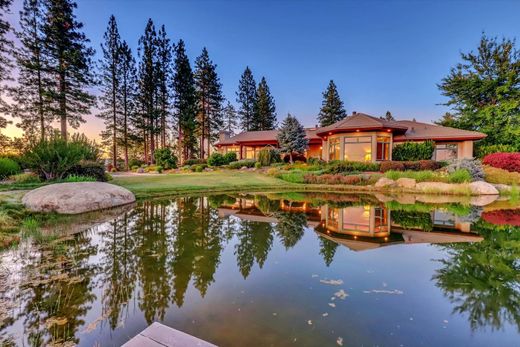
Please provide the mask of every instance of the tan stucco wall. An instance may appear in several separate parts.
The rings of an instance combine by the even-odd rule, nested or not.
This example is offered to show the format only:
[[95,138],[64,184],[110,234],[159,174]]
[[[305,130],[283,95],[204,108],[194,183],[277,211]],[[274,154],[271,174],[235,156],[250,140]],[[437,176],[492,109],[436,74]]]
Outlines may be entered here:
[[460,159],[473,158],[473,141],[463,141],[458,144],[458,154],[457,158]]

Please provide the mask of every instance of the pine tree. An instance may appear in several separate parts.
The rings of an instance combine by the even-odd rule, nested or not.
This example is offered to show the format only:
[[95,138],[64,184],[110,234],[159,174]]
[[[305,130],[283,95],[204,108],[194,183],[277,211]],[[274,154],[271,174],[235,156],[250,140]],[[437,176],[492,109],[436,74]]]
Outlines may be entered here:
[[176,112],[178,135],[179,140],[178,145],[180,153],[179,157],[186,160],[195,156],[197,150],[196,125],[197,99],[194,78],[188,57],[187,57],[183,40],[179,40],[175,50],[176,54],[174,62],[175,68],[175,72],[172,84],[175,96],[174,101],[174,105]]
[[283,122],[279,132],[277,136],[277,140],[279,144],[281,151],[289,154],[290,158],[290,163],[293,163],[293,158],[292,154],[295,153],[301,154],[304,153],[308,146],[308,141],[304,127],[300,124],[298,120],[289,113],[287,117]]
[[237,113],[233,105],[228,101],[227,102],[227,103],[223,110],[223,130],[227,131],[231,135],[233,135],[238,127]]
[[121,43],[121,39],[119,34],[115,17],[112,15],[109,20],[108,26],[104,35],[104,42],[101,46],[103,57],[100,62],[101,70],[101,84],[102,94],[100,98],[101,102],[101,113],[97,115],[104,120],[106,128],[102,133],[103,140],[111,145],[112,163],[113,167],[116,168],[118,155],[117,148],[118,130],[120,123],[118,115],[120,114],[117,95],[120,85]]
[[41,140],[45,139],[46,133],[51,130],[52,115],[49,111],[49,99],[46,92],[50,87],[49,75],[46,72],[48,62],[43,48],[44,42],[42,30],[43,20],[45,16],[42,6],[42,0],[24,0],[23,7],[20,13],[20,24],[21,30],[17,32],[17,36],[21,44],[21,48],[16,53],[16,59],[19,70],[18,81],[17,87],[13,88],[11,94],[14,102],[13,115],[21,120],[17,126],[24,130],[25,136],[33,139],[38,138]]
[[160,116],[158,111],[156,102],[158,94],[156,66],[157,50],[157,36],[153,21],[149,18],[144,33],[139,40],[139,52],[140,58],[139,73],[138,77],[139,81],[139,96],[140,108],[142,113],[143,121],[141,125],[143,134],[144,143],[145,161],[150,163],[154,163],[154,154],[156,146],[156,136],[159,132],[157,123]]
[[387,111],[384,117],[381,118],[388,121],[395,121],[395,119],[391,113],[390,111]]
[[449,112],[446,112],[440,119],[434,122],[435,124],[447,127],[458,127],[457,124],[457,119],[454,115]]
[[123,152],[125,164],[125,169],[129,170],[129,150],[131,134],[131,130],[130,125],[136,112],[136,104],[135,100],[137,92],[136,88],[137,80],[136,64],[130,48],[124,40],[120,46],[120,82],[118,92],[116,96],[118,100],[119,109],[122,128],[120,131],[120,136],[118,140],[119,145],[123,147]]
[[[7,103],[3,99],[2,93],[3,94],[5,88],[3,81],[11,79],[10,72],[13,65],[11,55],[12,57],[12,51],[14,46],[12,41],[7,36],[11,29],[11,24],[4,19],[4,14],[8,13],[12,0],[0,0],[0,114],[3,112],[7,112],[8,107]],[[8,122],[6,118],[0,116],[0,129],[7,127]],[[1,133],[0,137],[2,137]]]
[[248,66],[240,78],[238,90],[236,94],[237,98],[236,100],[239,105],[238,113],[240,117],[242,126],[242,130],[246,131],[250,131],[252,125],[254,113],[254,106],[256,102],[256,83],[254,79],[253,75]]
[[52,88],[48,93],[54,104],[52,110],[59,118],[61,130],[61,136],[67,139],[67,125],[77,128],[84,120],[82,116],[90,113],[90,108],[95,104],[95,98],[88,90],[94,83],[94,77],[92,73],[92,58],[95,52],[92,48],[88,47],[89,42],[82,30],[83,24],[77,21],[74,14],[77,4],[71,0],[45,0],[46,12],[45,22],[43,26],[43,31],[45,38],[45,52],[49,59],[48,71],[53,77],[54,82]]
[[250,130],[256,131],[263,130],[272,130],[276,128],[276,114],[275,103],[273,98],[270,93],[265,77],[262,77],[261,81],[258,86],[256,96],[256,101],[254,105],[254,112],[252,124]]
[[340,98],[338,93],[337,88],[333,80],[330,80],[329,84],[327,88],[323,93],[323,97],[322,106],[320,110],[318,117],[318,121],[321,127],[327,126],[337,122],[345,118],[346,116],[346,112],[343,106],[343,103]]
[[[198,131],[200,138],[200,159],[209,155],[211,143],[217,136],[222,124],[222,103],[224,99],[221,90],[222,86],[216,72],[216,65],[210,59],[207,49],[203,48],[201,55],[195,60],[195,70],[194,74],[196,91],[198,100]],[[207,151],[203,150],[205,142],[207,147]]]
[[170,118],[171,96],[170,86],[171,84],[172,56],[171,52],[174,48],[170,42],[166,34],[165,26],[163,25],[158,32],[157,45],[157,68],[158,100],[157,99],[160,116],[160,144],[162,148],[166,147],[168,124],[168,118]]

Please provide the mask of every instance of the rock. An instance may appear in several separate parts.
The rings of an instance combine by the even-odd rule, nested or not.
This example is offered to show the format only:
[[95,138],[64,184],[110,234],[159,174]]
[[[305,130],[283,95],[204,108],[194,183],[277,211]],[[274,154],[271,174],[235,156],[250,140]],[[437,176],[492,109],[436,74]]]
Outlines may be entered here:
[[511,192],[512,188],[511,186],[504,184],[493,184],[494,187],[500,192],[507,193]]
[[240,170],[243,171],[248,170],[248,167],[247,166],[243,166],[243,168],[242,166]]
[[23,197],[22,201],[26,208],[32,211],[39,212],[56,212],[62,214],[76,214],[119,206],[131,203],[135,201],[135,197],[133,193],[124,188],[111,184],[100,182],[79,182],[75,183],[68,183],[52,184],[30,191]]
[[483,181],[477,181],[476,182],[472,182],[469,186],[472,194],[475,195],[498,195],[499,191],[491,184]]
[[144,168],[138,168],[136,172],[139,173],[145,173],[145,172]]
[[478,195],[480,196],[475,196],[471,197],[470,202],[471,205],[481,207],[486,206],[496,201],[499,197],[498,195]]
[[375,184],[374,186],[377,188],[380,188],[391,187],[395,186],[395,181],[391,179],[389,179],[385,177],[381,177]]
[[416,180],[411,178],[400,178],[398,179],[397,179],[396,183],[398,187],[409,189],[414,189],[416,185]]

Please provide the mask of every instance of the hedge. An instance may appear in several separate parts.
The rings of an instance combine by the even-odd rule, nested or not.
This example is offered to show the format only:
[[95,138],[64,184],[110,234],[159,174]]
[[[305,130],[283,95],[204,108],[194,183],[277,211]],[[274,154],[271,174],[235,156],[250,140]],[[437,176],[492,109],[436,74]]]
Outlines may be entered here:
[[11,159],[7,158],[0,158],[0,179],[3,179],[15,174],[19,173],[21,169],[17,162]]
[[395,146],[392,151],[392,159],[396,161],[411,161],[428,160],[432,159],[435,148],[434,142],[430,141],[423,142],[406,142]]
[[520,153],[516,152],[517,153],[496,153],[485,156],[483,160],[483,164],[502,169],[512,172],[520,172]]

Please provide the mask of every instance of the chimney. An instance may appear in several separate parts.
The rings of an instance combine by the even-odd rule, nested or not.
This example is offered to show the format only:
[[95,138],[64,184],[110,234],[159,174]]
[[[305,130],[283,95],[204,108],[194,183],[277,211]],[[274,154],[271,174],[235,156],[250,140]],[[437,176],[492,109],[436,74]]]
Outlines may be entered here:
[[356,115],[357,113],[358,112],[354,111],[353,110],[352,115]]
[[223,141],[230,138],[231,136],[230,132],[225,130],[221,130],[219,133],[219,141]]

